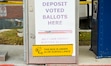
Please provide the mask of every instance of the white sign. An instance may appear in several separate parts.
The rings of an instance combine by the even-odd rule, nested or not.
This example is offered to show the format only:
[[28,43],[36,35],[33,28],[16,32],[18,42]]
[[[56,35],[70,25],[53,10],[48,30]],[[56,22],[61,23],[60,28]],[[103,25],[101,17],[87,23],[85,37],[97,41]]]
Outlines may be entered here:
[[[75,47],[75,43],[76,45],[75,40],[75,0],[35,0],[35,27],[36,25],[35,29],[36,28],[35,30],[36,34],[35,32],[36,36],[36,44],[38,45],[57,44],[73,44],[74,47]],[[74,52],[75,52],[75,48],[74,48]],[[75,54],[76,53],[72,54],[75,55]]]
[[0,15],[1,17],[6,16],[7,16],[7,11],[6,6],[2,5],[0,5]]

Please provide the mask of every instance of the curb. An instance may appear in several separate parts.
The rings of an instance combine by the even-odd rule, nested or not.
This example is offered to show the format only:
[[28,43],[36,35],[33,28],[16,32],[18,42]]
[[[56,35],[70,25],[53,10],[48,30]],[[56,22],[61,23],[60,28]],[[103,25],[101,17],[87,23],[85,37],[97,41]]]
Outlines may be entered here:
[[0,64],[0,66],[16,66],[13,64]]

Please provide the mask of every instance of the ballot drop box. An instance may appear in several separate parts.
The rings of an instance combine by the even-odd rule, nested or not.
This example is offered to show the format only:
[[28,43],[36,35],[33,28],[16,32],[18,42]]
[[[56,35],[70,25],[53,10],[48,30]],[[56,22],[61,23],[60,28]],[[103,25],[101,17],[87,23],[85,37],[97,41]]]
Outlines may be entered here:
[[78,12],[78,7],[79,1],[77,0],[24,0],[24,47],[24,52],[25,58],[24,58],[27,64],[40,64],[57,63],[70,63],[77,64],[78,57],[78,39],[79,35],[78,29],[79,25]]
[[93,8],[92,19],[93,17],[92,22],[92,33],[91,36],[92,36],[91,40],[92,38],[91,43],[91,50],[96,54],[97,58],[111,57],[111,29],[110,31],[111,27],[111,18],[110,20],[111,14],[111,8],[109,7],[111,4],[110,3],[111,1],[109,0],[94,0],[92,1],[93,5]]

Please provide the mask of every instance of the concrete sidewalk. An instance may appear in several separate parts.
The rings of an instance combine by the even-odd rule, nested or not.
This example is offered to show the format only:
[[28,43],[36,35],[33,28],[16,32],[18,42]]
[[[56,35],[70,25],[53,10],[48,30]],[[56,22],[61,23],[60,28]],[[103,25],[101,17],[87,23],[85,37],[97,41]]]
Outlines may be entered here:
[[8,52],[8,59],[7,57],[6,61],[0,61],[0,64],[12,64],[20,66],[19,65],[23,66],[26,65],[24,61],[24,49],[22,45],[21,46],[17,45],[19,46],[15,45],[0,45],[0,51],[4,52],[2,51],[7,52]]
[[111,58],[106,58],[96,59],[96,55],[91,51],[89,50],[90,46],[79,46],[79,64],[81,65],[85,65],[83,64],[88,65],[110,65],[111,66]]
[[[0,51],[2,51],[6,52],[7,50],[8,54],[8,59],[5,61],[0,61],[0,64],[12,64],[16,66],[33,66],[31,65],[26,65],[26,63],[24,61],[24,46],[22,45],[0,45]],[[100,66],[104,65],[108,65],[111,66],[111,58],[106,58],[98,59],[94,58],[97,57],[90,51],[89,50],[90,46],[79,46],[79,65],[82,65],[80,66],[85,65],[83,66],[89,65],[87,66],[92,65],[99,65],[97,66],[101,65]],[[44,66],[42,65],[35,65],[38,66]],[[48,66],[47,64],[46,66]],[[50,64],[49,66],[51,66]],[[55,66],[57,66],[56,64]]]

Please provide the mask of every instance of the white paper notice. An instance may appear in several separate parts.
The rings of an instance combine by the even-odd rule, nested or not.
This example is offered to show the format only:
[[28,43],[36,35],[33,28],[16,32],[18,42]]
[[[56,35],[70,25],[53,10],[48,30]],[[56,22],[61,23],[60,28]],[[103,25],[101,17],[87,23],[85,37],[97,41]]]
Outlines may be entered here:
[[[76,44],[75,41],[75,29],[76,31],[75,26],[75,0],[35,0],[35,27],[36,43],[37,45],[56,44]],[[75,45],[74,46],[75,48]]]

